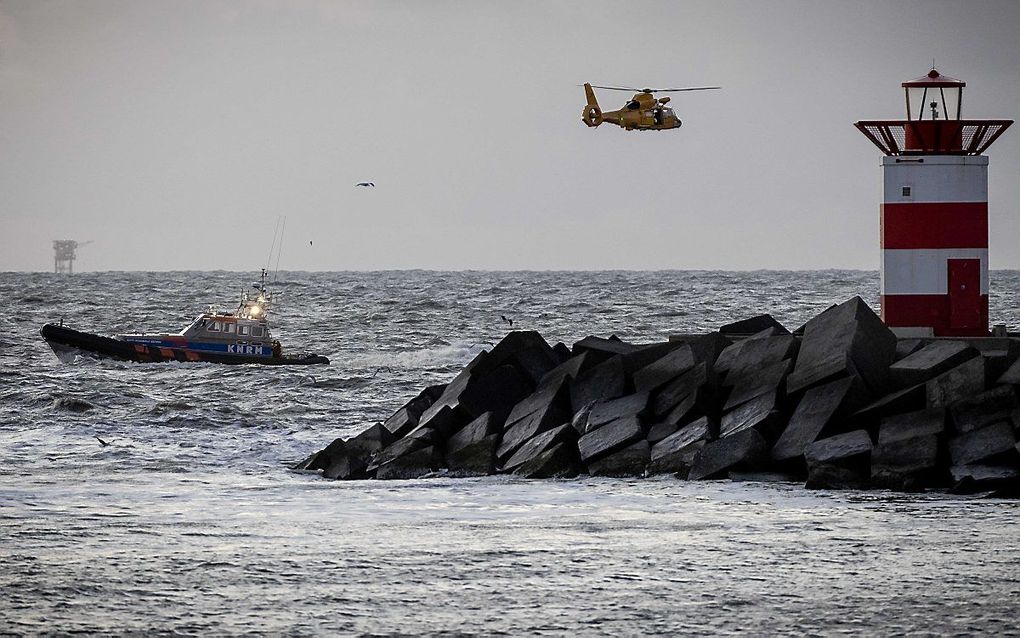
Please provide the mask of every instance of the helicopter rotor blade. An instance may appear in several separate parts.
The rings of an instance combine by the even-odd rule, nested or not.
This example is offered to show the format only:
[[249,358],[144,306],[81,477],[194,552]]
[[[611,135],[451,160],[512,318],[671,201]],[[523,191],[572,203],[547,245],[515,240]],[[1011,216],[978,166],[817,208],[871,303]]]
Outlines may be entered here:
[[604,89],[607,90],[615,90],[633,92],[642,92],[642,89],[633,88],[627,87],[616,87],[604,86],[592,85],[592,88]]
[[651,92],[680,92],[687,91],[710,90],[720,89],[723,87],[713,86],[709,86],[707,87],[696,87],[676,88],[654,89],[646,89],[646,91]]

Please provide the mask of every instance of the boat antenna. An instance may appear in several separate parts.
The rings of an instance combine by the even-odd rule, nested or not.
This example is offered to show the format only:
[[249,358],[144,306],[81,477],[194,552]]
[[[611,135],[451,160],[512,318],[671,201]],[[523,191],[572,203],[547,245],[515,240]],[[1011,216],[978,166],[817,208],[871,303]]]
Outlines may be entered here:
[[267,259],[265,270],[268,272],[271,266],[273,253],[276,247],[277,238],[280,232],[280,228],[281,222],[284,219],[281,215],[276,221],[276,225],[274,229],[274,234],[273,239]]
[[285,230],[286,221],[286,217],[283,217],[281,229],[280,234],[280,242],[277,248],[277,252],[276,267],[274,274],[273,282],[274,286],[277,280],[279,271],[279,266],[280,256],[282,252],[283,238]]

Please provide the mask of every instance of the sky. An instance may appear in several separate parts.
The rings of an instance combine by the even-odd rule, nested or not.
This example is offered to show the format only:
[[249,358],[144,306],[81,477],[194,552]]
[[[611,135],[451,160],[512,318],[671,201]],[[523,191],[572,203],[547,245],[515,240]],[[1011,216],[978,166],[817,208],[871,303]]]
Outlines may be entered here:
[[[278,264],[284,270],[470,269],[499,270],[708,269],[869,269],[879,268],[880,151],[852,126],[856,120],[904,118],[902,83],[932,68],[967,82],[962,111],[969,118],[1020,118],[1020,1],[728,1],[654,2],[555,1],[97,0],[0,0],[0,272],[53,270],[53,239],[91,241],[79,249],[76,270],[257,270],[267,264],[276,228],[286,220]],[[723,86],[722,90],[674,94],[682,129],[656,132],[626,131],[608,124],[591,130],[580,121],[584,82],[622,86]],[[990,268],[1020,269],[1020,131],[1017,124],[989,148]],[[630,94],[597,91],[603,109],[619,108]]]

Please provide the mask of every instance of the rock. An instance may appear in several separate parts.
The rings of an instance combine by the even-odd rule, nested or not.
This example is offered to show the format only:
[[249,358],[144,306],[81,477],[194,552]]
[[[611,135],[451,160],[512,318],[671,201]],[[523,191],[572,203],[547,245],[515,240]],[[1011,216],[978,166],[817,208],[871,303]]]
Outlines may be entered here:
[[817,441],[811,444],[805,452],[808,470],[808,478],[805,486],[809,489],[861,489],[867,485],[870,474],[870,458],[873,447],[871,439],[865,430],[856,430]]
[[676,473],[685,476],[690,469],[694,458],[712,435],[712,427],[707,417],[703,417],[686,426],[655,444],[650,450],[650,460],[647,470],[649,474]]
[[481,376],[486,375],[503,365],[510,365],[529,378],[532,386],[547,372],[556,366],[557,360],[550,346],[537,331],[511,331],[478,363],[475,372]]
[[997,384],[1020,385],[1020,359],[1017,359],[996,381]]
[[564,424],[534,436],[520,446],[507,460],[501,469],[502,472],[511,472],[560,443],[574,443],[577,438],[577,432],[568,424]]
[[602,338],[589,336],[573,344],[572,351],[575,356],[585,352],[594,363],[602,362],[618,355],[628,355],[640,350],[641,346],[623,342],[616,338]]
[[496,449],[501,436],[497,433],[493,433],[473,441],[446,453],[446,467],[457,475],[466,476],[488,475],[495,473]]
[[878,422],[882,417],[921,410],[927,406],[927,392],[924,384],[890,393],[858,410],[852,417],[855,422]]
[[707,365],[703,362],[696,365],[688,371],[682,374],[659,389],[653,396],[650,402],[651,411],[654,416],[663,416],[671,411],[684,399],[695,393],[701,387],[708,382]]
[[682,427],[679,423],[664,421],[651,425],[648,429],[646,438],[652,446],[676,432]]
[[898,339],[896,349],[895,360],[898,361],[910,355],[924,347],[925,343],[925,340],[916,338],[911,338],[907,339]]
[[446,445],[447,452],[452,452],[479,441],[493,434],[501,434],[503,424],[494,412],[490,411],[483,414],[458,431],[448,438]]
[[[785,395],[784,380],[794,364],[789,360],[781,360],[770,364],[764,364],[754,373],[746,373],[736,377],[734,383],[731,387],[730,393],[723,407],[724,411],[729,411],[741,404],[764,394],[769,393],[779,396]],[[733,371],[726,378],[727,385],[729,384]]]
[[1020,473],[1016,468],[981,465],[963,465],[950,467],[950,473],[955,485],[950,491],[954,494],[972,494],[1017,485],[1020,481]]
[[407,403],[386,420],[383,425],[398,438],[402,438],[413,430],[418,425],[421,414],[435,402],[445,391],[446,384],[429,386],[416,397]]
[[943,408],[935,408],[888,416],[882,419],[878,432],[878,445],[882,446],[894,442],[932,435],[941,435],[945,430],[945,419],[946,413]]
[[317,471],[324,470],[332,464],[347,456],[346,441],[341,438],[336,438],[328,445],[324,449],[314,453],[296,466],[292,469]]
[[612,399],[624,395],[626,381],[622,357],[615,356],[579,374],[570,384],[570,395],[572,410],[575,412],[588,403],[598,399]]
[[435,471],[440,467],[441,457],[436,447],[428,446],[405,454],[379,466],[376,470],[375,477],[379,479],[405,479],[418,478]]
[[723,350],[734,342],[732,340],[718,332],[713,332],[707,334],[688,337],[686,340],[691,346],[694,353],[696,362],[705,364],[707,375],[709,379],[714,379],[715,375],[714,367],[717,360]]
[[830,430],[836,419],[858,407],[862,399],[862,389],[855,377],[845,377],[807,390],[797,405],[788,423],[771,451],[771,459],[778,461],[786,461],[802,457],[809,446]]
[[546,344],[544,347],[529,347],[516,354],[512,361],[528,380],[530,386],[534,387],[548,373],[560,365],[560,361],[556,353]]
[[720,424],[720,437],[727,437],[747,429],[756,429],[767,439],[773,439],[782,423],[781,415],[777,407],[777,398],[774,393],[764,394],[741,405],[723,415]]
[[506,459],[522,444],[536,435],[568,422],[571,416],[555,403],[551,403],[513,423],[507,423],[504,428],[502,440],[497,450],[497,458]]
[[871,460],[871,485],[902,491],[913,491],[924,483],[924,477],[934,474],[937,467],[938,455],[938,437],[935,433],[910,438],[881,441],[872,451]]
[[1012,427],[1009,422],[999,422],[958,436],[949,440],[949,452],[953,465],[970,465],[1000,456],[1016,458],[1016,438]]
[[[753,337],[729,346],[720,356],[715,369],[725,372],[725,378],[724,385],[733,386],[737,384],[742,380],[752,376],[757,376],[766,368],[787,359],[792,359],[796,357],[798,348],[798,340],[790,334],[763,337]],[[727,351],[739,345],[739,350],[729,358],[728,363],[720,363]]]
[[633,416],[619,419],[606,424],[581,436],[578,442],[578,449],[582,461],[587,464],[602,457],[606,456],[612,452],[638,440],[644,440],[644,432],[637,417]]
[[705,415],[706,410],[705,406],[709,403],[703,388],[698,388],[691,394],[686,397],[669,412],[659,419],[659,423],[663,423],[674,424],[678,427]]
[[428,428],[422,428],[415,431],[401,439],[397,440],[374,456],[367,468],[368,473],[376,472],[383,465],[391,462],[401,457],[426,447],[433,447],[440,437],[435,431]]
[[860,377],[868,391],[877,395],[885,394],[888,386],[888,368],[893,363],[897,340],[891,331],[859,296],[827,310],[807,322],[794,369],[787,379],[787,392],[796,393],[838,377],[852,375]]
[[366,469],[374,457],[398,439],[381,423],[377,423],[357,435],[346,442],[344,454],[336,458],[324,468],[323,477],[333,479],[358,479],[367,477]]
[[959,400],[950,406],[950,412],[956,431],[960,433],[966,433],[996,422],[1009,420],[1014,409],[1017,405],[1017,399],[1016,394],[1012,386],[996,386],[990,390]]
[[746,429],[726,437],[707,443],[696,455],[688,476],[689,480],[699,480],[719,477],[732,468],[745,468],[755,469],[765,456],[766,444],[764,439],[755,429]]
[[443,405],[442,409],[434,413],[429,417],[423,416],[419,425],[409,434],[413,434],[422,429],[434,431],[441,439],[445,439],[451,436],[470,422],[470,418],[463,411]]
[[966,342],[950,340],[935,340],[912,354],[892,364],[889,368],[889,375],[892,382],[898,387],[905,387],[917,385],[928,381],[968,360],[979,356],[978,351],[971,347]]
[[576,476],[580,473],[579,468],[580,464],[575,444],[559,443],[516,468],[513,474],[527,478],[568,478]]
[[459,398],[459,406],[472,419],[488,411],[493,411],[502,418],[509,414],[513,407],[532,392],[533,388],[532,382],[519,370],[512,365],[504,364],[489,371],[475,373]]
[[606,476],[619,477],[642,476],[649,461],[649,443],[644,440],[638,440],[627,447],[598,460],[588,463],[588,472],[593,476]]
[[516,422],[540,409],[553,405],[565,411],[570,409],[569,394],[569,377],[564,375],[547,379],[531,394],[524,398],[514,406],[506,420],[507,424]]
[[[445,388],[441,396],[436,399],[420,416],[419,422],[426,422],[445,407],[456,411],[459,407],[460,397],[471,382],[473,370],[483,362],[487,355],[487,351],[482,351],[471,360]],[[473,418],[479,415],[467,415]]]
[[772,329],[777,330],[782,333],[789,334],[789,330],[769,314],[762,314],[750,318],[734,322],[723,326],[719,328],[719,333],[726,335],[751,335],[765,330]]
[[550,384],[567,378],[571,379],[575,378],[583,371],[591,367],[589,358],[584,352],[576,356],[571,356],[564,360],[557,366],[545,374],[538,383],[536,389],[540,389]]
[[571,420],[571,425],[578,434],[584,434],[587,428],[589,415],[591,411],[598,402],[597,400],[589,402],[574,414]]
[[649,397],[647,391],[605,401],[596,401],[592,406],[589,412],[584,431],[589,432],[609,422],[625,417],[641,417],[646,411]]
[[689,344],[680,341],[674,350],[638,370],[633,375],[634,388],[636,392],[650,392],[667,383],[694,367],[695,363],[694,351]]
[[[683,341],[672,340],[670,341],[641,345],[636,351],[622,355],[625,374],[633,376],[640,370],[664,358],[678,349],[691,353],[691,348],[689,344]],[[682,362],[686,355],[681,355],[679,361]],[[664,368],[668,369],[668,365],[664,363]]]
[[925,383],[927,404],[930,408],[947,406],[981,392],[985,389],[985,373],[984,362],[982,358],[978,357],[969,360],[930,380]]
[[564,363],[572,357],[572,353],[569,347],[561,342],[559,342],[553,346],[553,353],[561,363]]

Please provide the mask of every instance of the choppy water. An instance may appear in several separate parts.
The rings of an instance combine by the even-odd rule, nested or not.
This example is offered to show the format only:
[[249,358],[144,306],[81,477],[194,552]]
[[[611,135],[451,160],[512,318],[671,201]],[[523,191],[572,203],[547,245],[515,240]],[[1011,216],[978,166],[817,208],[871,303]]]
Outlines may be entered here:
[[[934,495],[809,492],[796,485],[597,479],[526,481],[501,477],[404,481],[330,482],[286,469],[309,453],[383,418],[427,384],[446,381],[478,351],[496,342],[506,330],[498,315],[569,344],[591,333],[649,342],[675,332],[700,332],[763,310],[793,328],[826,307],[858,293],[877,309],[878,274],[852,271],[813,272],[347,273],[281,273],[275,332],[289,350],[326,353],[334,365],[308,368],[231,367],[202,364],[59,363],[37,335],[42,322],[63,318],[68,325],[106,333],[180,328],[210,302],[229,308],[251,273],[172,273],[0,274],[0,538],[0,633],[202,634],[495,633],[521,634],[836,633],[1016,633],[1020,593],[1020,507],[1014,503]],[[994,272],[992,321],[1020,325],[1020,272]]]

